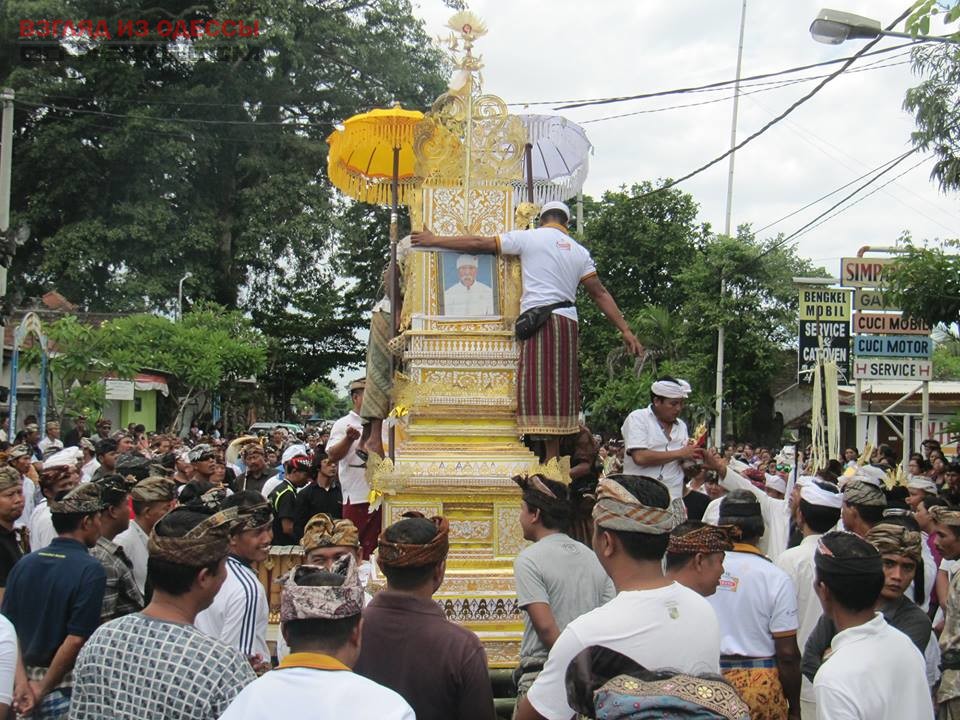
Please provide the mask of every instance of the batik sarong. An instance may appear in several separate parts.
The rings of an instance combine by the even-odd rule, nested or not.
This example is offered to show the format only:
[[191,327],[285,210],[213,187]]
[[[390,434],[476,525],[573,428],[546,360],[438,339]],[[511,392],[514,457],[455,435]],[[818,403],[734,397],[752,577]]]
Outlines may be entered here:
[[554,312],[545,324],[530,338],[521,342],[519,365],[517,379],[517,422],[520,433],[530,436],[553,436],[576,434],[579,430],[578,417],[580,409],[580,387],[578,361],[578,322]]
[[788,704],[780,680],[775,658],[743,659],[735,659],[721,658],[721,668],[724,678],[732,685],[749,708],[751,720],[786,720],[788,715]]
[[392,409],[390,397],[392,386],[392,356],[388,344],[392,336],[392,315],[388,312],[377,310],[372,313],[366,359],[366,382],[360,416],[365,419],[385,419]]

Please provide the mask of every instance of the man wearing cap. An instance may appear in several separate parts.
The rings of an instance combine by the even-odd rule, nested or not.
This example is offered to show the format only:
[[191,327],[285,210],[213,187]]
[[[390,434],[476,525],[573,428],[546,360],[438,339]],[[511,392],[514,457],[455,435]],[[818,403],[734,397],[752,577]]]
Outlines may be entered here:
[[[776,561],[777,566],[789,576],[797,594],[796,598],[798,613],[797,646],[802,653],[811,634],[822,616],[823,608],[814,589],[814,555],[820,538],[836,526],[840,518],[842,498],[836,486],[812,476],[799,476],[796,485],[799,489],[799,499],[794,512],[797,525],[803,536],[800,544],[783,552]],[[802,720],[816,720],[816,707],[812,681],[803,675],[801,679],[800,702]]]
[[818,717],[822,720],[837,718],[927,718],[933,717],[933,708],[922,654],[906,635],[890,626],[875,607],[884,585],[883,561],[875,547],[852,533],[833,531],[820,538],[815,556],[816,590],[824,609],[824,614],[839,630],[830,643],[831,652],[815,674],[814,685]]
[[60,424],[55,421],[48,421],[45,427],[45,436],[39,441],[38,446],[43,458],[47,457],[51,454],[64,448],[64,444],[60,437]]
[[70,720],[142,720],[146,718],[164,718],[168,720],[217,720],[240,691],[256,677],[248,661],[235,649],[202,633],[193,624],[197,614],[212,603],[226,576],[225,559],[228,551],[231,527],[237,519],[236,508],[219,512],[181,507],[165,515],[155,526],[150,537],[149,581],[154,595],[146,609],[104,624],[94,633],[77,662]]
[[[350,520],[340,519],[335,520],[328,515],[320,513],[314,516],[306,523],[304,532],[300,540],[300,544],[303,550],[303,565],[315,566],[327,570],[332,570],[336,562],[348,555],[352,555],[356,563],[357,573],[364,590],[371,576],[371,566],[369,560],[362,561],[357,529]],[[282,660],[290,651],[281,632],[277,642],[277,657]],[[372,596],[365,592],[364,606],[372,600]]]
[[210,483],[210,478],[214,472],[216,464],[216,453],[213,447],[208,444],[199,444],[190,449],[188,455],[188,459],[191,464],[192,474],[191,481],[197,481]]
[[468,254],[462,254],[457,257],[456,264],[459,281],[444,291],[444,315],[455,317],[491,315],[500,314],[494,309],[493,292],[491,287],[477,280],[477,275],[479,262],[476,255]]
[[81,647],[99,625],[106,582],[106,576],[102,566],[89,552],[100,536],[100,515],[106,505],[96,484],[88,483],[74,489],[61,500],[51,503],[52,519],[59,536],[46,548],[30,553],[17,563],[10,574],[0,610],[14,625],[17,631],[22,657],[38,708],[33,716],[39,720],[66,719],[70,704],[73,666]]
[[24,506],[21,477],[19,473],[10,466],[0,467],[0,599],[1,599],[10,571],[22,556],[24,547],[20,532],[15,528],[15,524],[23,512]]
[[149,535],[155,525],[176,503],[176,484],[167,477],[151,476],[137,482],[131,490],[132,505],[134,516],[127,529],[118,534],[114,541],[124,552],[127,558],[131,563],[133,575],[140,592],[147,598],[148,543]]
[[575,713],[568,702],[565,684],[567,668],[576,655],[591,645],[601,645],[621,653],[646,668],[668,668],[695,675],[719,672],[720,632],[716,616],[706,599],[690,589],[664,576],[662,563],[671,533],[684,519],[682,500],[670,497],[665,485],[655,480],[638,476],[621,475],[600,479],[593,513],[594,523],[593,547],[601,564],[615,585],[618,595],[608,603],[572,621],[556,640],[542,671],[518,707],[517,716],[520,720],[568,720]]
[[887,504],[886,496],[878,484],[874,484],[867,479],[858,472],[854,479],[847,482],[843,487],[843,502],[841,516],[844,529],[860,536],[865,537],[870,528],[880,522]]
[[390,720],[415,720],[414,711],[402,697],[394,691],[351,671],[360,653],[363,594],[353,556],[347,555],[330,571],[314,566],[301,566],[290,571],[281,580],[281,631],[293,652],[282,659],[278,668],[247,685],[219,720],[261,720],[267,717],[308,717],[316,720],[348,717]]
[[522,492],[519,520],[524,539],[532,543],[520,552],[513,563],[518,605],[524,612],[524,631],[520,649],[519,665],[514,673],[518,698],[524,696],[542,668],[557,637],[572,620],[612,600],[615,595],[613,583],[604,571],[592,550],[567,536],[573,510],[567,485],[536,474],[514,477]]
[[323,513],[336,520],[342,516],[342,490],[337,475],[337,468],[323,450],[316,450],[313,456],[313,477],[310,483],[297,493],[294,529],[296,535],[302,537],[308,522],[317,515]]
[[740,538],[739,530],[731,526],[720,527],[706,524],[697,520],[686,520],[671,531],[664,564],[667,577],[693,590],[705,598],[715,594],[723,572],[723,564],[725,553],[734,550],[733,537]]
[[358,529],[364,559],[369,557],[376,546],[382,519],[381,508],[370,511],[369,500],[370,488],[365,477],[365,462],[357,452],[361,449],[361,437],[363,433],[363,420],[359,414],[362,407],[365,387],[365,378],[352,381],[349,388],[352,405],[351,411],[334,423],[326,448],[329,459],[337,464],[343,499],[343,517],[351,520]]
[[241,454],[246,470],[236,478],[234,491],[252,490],[261,493],[267,480],[277,475],[277,469],[267,465],[265,452],[262,446],[257,443],[250,443],[244,446]]
[[202,632],[238,650],[259,671],[269,670],[270,654],[266,641],[269,607],[264,587],[251,567],[253,563],[261,563],[268,559],[272,534],[272,515],[268,504],[256,491],[243,491],[226,498],[219,507],[224,510],[235,509],[237,520],[230,529],[229,552],[226,562],[226,579],[210,606],[197,615],[195,625]]
[[668,488],[672,498],[682,497],[684,475],[681,462],[685,460],[703,460],[704,450],[690,443],[686,425],[679,416],[691,391],[690,385],[684,380],[665,376],[654,382],[650,390],[650,406],[630,412],[621,429],[625,447],[624,473],[656,478]]
[[26,445],[22,444],[14,446],[8,451],[7,458],[8,465],[14,468],[21,475],[21,483],[24,500],[24,510],[21,516],[16,522],[16,528],[21,529],[26,527],[29,532],[30,519],[34,509],[43,496],[41,490],[39,472],[34,466],[32,460],[33,454],[31,448]]
[[761,553],[756,544],[765,531],[761,507],[754,495],[747,490],[733,490],[721,501],[720,525],[733,525],[739,529],[741,538],[725,556],[723,563],[724,571],[716,593],[708,598],[717,616],[721,631],[721,668],[726,679],[734,686],[750,708],[753,720],[781,720],[800,717],[800,653],[796,639],[798,625],[796,589],[788,576]]
[[296,455],[288,460],[284,466],[284,480],[269,494],[268,501],[273,513],[273,544],[283,546],[296,545],[300,538],[295,535],[295,526],[297,491],[311,481],[312,462],[307,455]]
[[384,530],[378,544],[378,564],[387,580],[387,588],[378,592],[364,610],[361,652],[355,667],[357,673],[396,691],[413,707],[418,720],[493,720],[495,713],[485,651],[476,634],[449,621],[432,597],[443,581],[449,544],[449,522],[443,517],[426,518],[411,511],[402,519]]
[[42,494],[42,498],[35,506],[29,520],[30,546],[31,551],[39,550],[48,546],[58,535],[52,520],[51,503],[74,489],[79,483],[79,477],[73,469],[67,466],[55,466],[42,470],[40,477],[40,487]]
[[130,486],[125,478],[119,475],[108,475],[96,481],[106,506],[101,515],[101,535],[90,552],[103,566],[107,579],[101,615],[101,620],[105,622],[142,609],[145,603],[143,594],[134,577],[131,563],[121,547],[114,542],[117,535],[130,527],[130,512],[129,508]]
[[546,459],[558,457],[560,437],[577,433],[580,407],[580,388],[577,356],[578,318],[575,306],[577,289],[581,284],[601,311],[620,332],[628,350],[633,354],[642,354],[643,348],[628,326],[614,300],[600,280],[590,253],[568,234],[570,211],[563,202],[548,202],[541,209],[539,228],[532,230],[515,230],[492,237],[468,236],[435,236],[428,228],[412,234],[412,246],[444,248],[465,253],[497,253],[520,256],[523,287],[520,304],[521,317],[541,309],[546,321],[521,343],[517,382],[517,419],[519,431],[534,440],[544,440]]

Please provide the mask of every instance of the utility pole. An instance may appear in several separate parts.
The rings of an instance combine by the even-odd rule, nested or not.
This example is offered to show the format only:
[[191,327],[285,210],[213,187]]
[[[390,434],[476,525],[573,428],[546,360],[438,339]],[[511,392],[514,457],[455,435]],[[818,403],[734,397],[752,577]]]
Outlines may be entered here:
[[[0,254],[6,249],[1,245],[9,242],[11,188],[12,184],[12,152],[14,108],[14,90],[4,87],[0,92],[0,104],[2,104],[2,122],[0,122]],[[7,291],[7,267],[0,265],[0,304],[4,304]],[[0,310],[0,377],[2,377],[3,363],[3,350],[6,318]],[[11,432],[15,429],[11,426]]]
[[[732,204],[735,152],[737,130],[738,112],[745,27],[746,0],[742,1],[736,70],[730,138],[730,150],[726,201],[725,224],[724,234],[730,237],[732,217]],[[718,330],[715,413],[715,447],[721,447],[723,442],[723,408],[725,329],[722,318]],[[725,284],[721,275],[721,286],[720,290],[721,306],[725,291]]]

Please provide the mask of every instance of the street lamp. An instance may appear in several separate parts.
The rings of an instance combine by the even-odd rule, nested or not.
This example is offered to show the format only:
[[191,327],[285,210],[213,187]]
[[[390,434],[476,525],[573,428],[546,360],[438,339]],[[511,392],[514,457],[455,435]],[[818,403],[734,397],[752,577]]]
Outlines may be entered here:
[[814,40],[827,44],[840,44],[847,40],[860,39],[872,39],[882,36],[905,38],[921,42],[932,41],[958,44],[960,41],[948,36],[916,36],[909,33],[883,30],[879,21],[873,19],[842,11],[824,8],[820,10],[810,27],[810,32]]
[[192,272],[187,271],[179,281],[178,290],[177,321],[182,320],[182,309],[183,287],[183,283],[188,279],[192,277]]

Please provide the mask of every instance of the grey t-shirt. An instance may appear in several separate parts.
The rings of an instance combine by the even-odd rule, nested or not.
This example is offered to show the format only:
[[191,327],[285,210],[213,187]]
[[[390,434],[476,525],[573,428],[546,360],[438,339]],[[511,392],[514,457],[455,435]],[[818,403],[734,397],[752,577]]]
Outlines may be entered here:
[[[545,603],[549,605],[560,632],[573,620],[613,599],[616,594],[614,586],[590,548],[562,533],[555,533],[547,536],[522,550],[515,560],[514,571],[518,603],[521,608],[534,603]],[[548,653],[535,630],[529,616],[525,614],[520,656],[522,661],[546,660]]]

